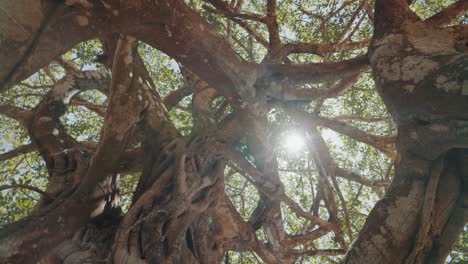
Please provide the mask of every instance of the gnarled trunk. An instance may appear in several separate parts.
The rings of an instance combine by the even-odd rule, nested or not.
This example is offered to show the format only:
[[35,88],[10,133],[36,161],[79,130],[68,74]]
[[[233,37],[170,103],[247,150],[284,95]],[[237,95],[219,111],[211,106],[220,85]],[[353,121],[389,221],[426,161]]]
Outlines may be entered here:
[[[41,199],[29,217],[0,229],[0,263],[113,263],[220,263],[228,250],[253,252],[267,263],[293,263],[304,257],[343,255],[347,250],[346,263],[442,263],[466,222],[468,159],[468,84],[467,26],[441,27],[447,22],[439,15],[422,22],[409,8],[406,0],[376,0],[375,34],[369,48],[369,55],[339,62],[295,63],[288,55],[303,52],[322,56],[325,62],[335,50],[347,51],[366,46],[369,41],[351,42],[354,20],[367,4],[362,0],[346,28],[333,44],[327,35],[324,18],[322,29],[325,43],[282,43],[275,0],[267,1],[265,15],[242,13],[242,1],[210,1],[216,12],[240,24],[268,50],[262,64],[244,61],[226,37],[182,0],[164,1],[39,1],[23,0],[0,3],[0,9],[10,17],[0,17],[2,43],[0,73],[1,91],[20,81],[77,44],[90,38],[101,37],[106,51],[106,66],[112,69],[112,79],[104,71],[82,71],[64,64],[65,76],[55,83],[36,108],[29,111],[1,104],[0,112],[19,121],[27,130],[33,146],[38,150],[48,169],[49,183]],[[393,158],[397,149],[396,176],[388,191],[371,213],[362,231],[348,251],[347,237],[353,239],[353,229],[336,175],[372,188],[387,186],[388,180],[371,180],[338,167],[316,126],[326,127],[372,147]],[[278,163],[268,129],[268,111],[277,103],[305,123],[317,172],[317,193],[308,212],[286,194],[278,170]],[[369,61],[379,93],[397,125],[398,135],[379,136],[370,134],[339,120],[319,116],[323,100],[343,94],[368,68]],[[160,49],[185,66],[182,73],[188,82],[166,105],[169,109],[185,94],[193,93],[192,108],[193,128],[190,136],[181,135],[170,120],[169,115],[142,60],[136,52],[136,38]],[[87,144],[68,135],[60,119],[75,96],[88,89],[98,89],[108,97],[104,117],[99,143]],[[224,189],[224,171],[229,158],[259,192],[260,199],[250,218],[246,221],[236,209]],[[124,216],[119,208],[118,178],[135,163],[143,169],[129,210]],[[303,227],[285,228],[281,202],[305,222]],[[270,35],[267,41],[242,19],[252,20],[264,25]],[[314,240],[333,232],[329,249],[317,249]],[[316,107],[312,114],[289,106],[314,101]],[[217,114],[210,111],[217,95],[225,99]],[[317,89],[303,86],[317,83],[331,85]],[[121,32],[120,38],[108,37],[113,32]],[[249,158],[240,155],[236,147],[241,148]],[[353,2],[347,0],[340,9]],[[256,232],[262,228],[263,238]],[[466,0],[454,7],[466,5]]]
[[455,28],[440,28],[429,21],[422,21],[410,10],[405,1],[377,1],[376,6],[375,35],[370,47],[369,55],[377,88],[398,127],[396,147],[400,157],[397,161],[395,178],[383,199],[376,204],[359,236],[347,254],[346,263],[443,263],[457,237],[467,219],[461,212],[466,208],[467,152],[460,148],[466,148],[468,141],[467,127],[468,115],[467,77],[468,57],[466,52],[457,48],[460,43],[465,44],[468,38]]

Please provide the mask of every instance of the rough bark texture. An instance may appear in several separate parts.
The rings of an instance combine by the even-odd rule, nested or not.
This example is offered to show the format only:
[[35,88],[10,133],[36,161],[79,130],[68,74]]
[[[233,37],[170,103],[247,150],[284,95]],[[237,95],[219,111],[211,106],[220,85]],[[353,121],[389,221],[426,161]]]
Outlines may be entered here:
[[[32,143],[0,156],[2,161],[36,149],[47,165],[48,185],[29,217],[0,229],[0,263],[218,263],[228,258],[227,251],[253,252],[265,263],[294,263],[303,256],[333,256],[346,254],[345,263],[443,263],[467,220],[468,140],[468,57],[467,53],[468,33],[466,26],[441,27],[467,10],[466,1],[462,1],[424,21],[412,12],[406,0],[376,0],[374,15],[374,33],[372,41],[350,42],[345,36],[352,33],[357,14],[369,8],[364,0],[334,44],[323,29],[331,16],[321,18],[325,44],[309,43],[282,43],[276,12],[276,1],[267,0],[265,16],[241,12],[242,1],[207,1],[212,5],[204,9],[224,16],[242,27],[269,51],[261,64],[244,61],[228,39],[183,1],[90,1],[84,0],[50,1],[20,0],[0,3],[0,32],[0,91],[8,90],[82,41],[99,38],[104,48],[103,63],[110,71],[83,71],[61,62],[66,73],[50,89],[35,108],[26,110],[13,106],[0,105],[0,114],[16,120],[27,130]],[[278,104],[307,128],[319,184],[310,210],[305,210],[285,193],[278,169],[278,162],[268,128],[267,112]],[[320,116],[319,108],[325,99],[343,94],[370,67],[377,89],[398,129],[398,135],[379,136],[367,133],[343,121]],[[328,128],[374,148],[396,161],[394,179],[375,181],[338,167],[316,126]],[[72,103],[86,104],[78,95],[87,90],[96,90],[108,96],[106,107],[88,106],[105,117],[98,142],[79,142],[69,135],[60,119]],[[137,49],[138,40],[166,53],[183,65],[182,73],[187,83],[162,100]],[[358,236],[354,238],[345,202],[336,177],[360,183],[377,191],[387,188],[385,196],[375,206]],[[225,173],[227,164],[233,164],[258,190],[260,197],[256,208],[248,220],[242,217],[225,191]],[[286,56],[296,53],[311,53],[328,58],[332,53],[362,48],[369,44],[369,55],[336,62],[294,64]],[[191,109],[194,122],[190,135],[184,137],[172,123],[168,111],[189,94],[193,95]],[[141,172],[130,209],[124,215],[119,208],[119,179],[130,172]],[[291,234],[284,228],[282,204],[307,223],[299,234]],[[338,248],[317,249],[312,242],[329,233],[333,238]],[[317,110],[311,113],[298,110],[287,103],[316,100]],[[270,33],[267,41],[243,20],[262,22]],[[303,84],[326,84],[327,88],[308,89]],[[320,219],[318,211],[321,206],[326,208],[328,219]],[[217,109],[212,105],[219,96],[224,99]],[[264,240],[259,239],[257,232],[260,228],[265,233]]]
[[[375,206],[359,236],[348,253],[345,263],[361,263],[368,261],[375,263],[441,263],[449,251],[448,245],[454,243],[453,239],[442,239],[444,246],[438,245],[439,238],[451,235],[449,230],[460,228],[459,222],[466,222],[466,216],[461,216],[458,212],[459,203],[466,203],[466,162],[466,151],[458,148],[465,148],[467,143],[466,125],[467,117],[465,109],[468,105],[468,98],[466,91],[468,56],[456,48],[457,41],[467,42],[466,35],[463,40],[450,28],[439,28],[418,19],[406,5],[404,1],[377,1],[376,6],[375,36],[371,44],[369,55],[377,87],[399,130],[396,147],[400,156],[396,169],[396,175],[384,198]],[[446,250],[443,254],[442,247]]]

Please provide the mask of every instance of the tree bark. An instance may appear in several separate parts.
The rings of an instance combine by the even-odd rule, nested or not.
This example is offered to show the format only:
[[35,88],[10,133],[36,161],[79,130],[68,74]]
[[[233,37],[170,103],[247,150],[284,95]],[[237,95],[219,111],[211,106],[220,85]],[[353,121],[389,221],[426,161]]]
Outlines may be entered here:
[[[328,127],[394,157],[393,143],[398,153],[395,178],[384,198],[373,209],[363,229],[348,251],[345,263],[442,263],[466,222],[468,162],[468,105],[466,37],[467,26],[441,28],[448,18],[458,16],[455,7],[463,7],[467,4],[454,4],[446,15],[442,13],[422,22],[409,8],[406,0],[376,0],[375,31],[367,56],[339,62],[308,64],[282,64],[286,53],[319,49],[311,46],[283,46],[279,37],[275,1],[268,1],[265,19],[270,35],[269,52],[263,64],[249,63],[241,59],[232,46],[217,30],[182,1],[22,1],[0,3],[0,10],[11,15],[0,17],[2,44],[0,73],[1,91],[16,84],[80,42],[97,37],[102,38],[108,56],[106,64],[112,71],[112,79],[103,72],[75,70],[67,67],[65,76],[54,85],[37,107],[30,111],[8,106],[0,106],[0,113],[17,120],[27,129],[33,145],[45,161],[49,176],[49,185],[30,217],[0,229],[0,263],[81,263],[91,259],[96,262],[127,263],[220,263],[227,250],[252,251],[269,263],[294,263],[301,255],[341,255],[347,250],[332,183],[336,185],[335,174],[349,174],[349,178],[372,187],[376,182],[352,175],[334,163],[316,125]],[[398,128],[398,137],[380,137],[368,134],[343,122],[311,115],[310,134],[317,142],[314,158],[320,180],[320,190],[316,197],[316,211],[323,200],[329,216],[328,222],[305,211],[285,194],[278,172],[277,161],[267,131],[267,99],[288,100],[326,98],[340,94],[368,67],[369,63],[380,95]],[[136,39],[149,43],[182,63],[193,80],[166,101],[170,109],[184,94],[193,93],[193,118],[196,124],[190,136],[181,136],[170,120],[169,115],[142,60],[136,52]],[[99,142],[92,148],[68,135],[60,120],[74,96],[88,89],[101,89],[109,98]],[[255,166],[242,157],[236,161],[252,177],[261,197],[250,219],[244,221],[224,191],[224,171],[228,155],[236,156],[233,143],[241,138],[245,141]],[[142,172],[128,213],[123,217],[119,211],[118,174],[127,169],[121,159],[143,151]],[[309,221],[312,227],[297,235],[289,235],[283,225],[281,202]],[[221,94],[234,110],[218,123],[210,103]],[[308,250],[313,240],[331,232],[341,249]],[[329,89],[295,89],[304,83],[337,82]],[[266,242],[257,240],[256,231],[262,227],[265,232]],[[223,1],[210,1],[216,6],[225,8]],[[138,135],[142,135],[142,147],[134,147],[132,143],[140,143]],[[119,38],[107,36],[114,32],[123,33]],[[347,223],[349,239],[353,238]]]
[[466,150],[458,149],[467,147],[467,136],[465,130],[468,118],[465,110],[468,105],[468,97],[465,90],[466,76],[462,73],[468,65],[468,55],[456,49],[459,36],[450,28],[439,28],[420,20],[407,6],[406,1],[376,1],[375,35],[369,50],[369,56],[377,88],[398,127],[396,147],[400,157],[396,166],[396,175],[384,198],[378,202],[370,214],[364,227],[348,252],[345,263],[442,263],[450,251],[450,247],[461,230],[460,223],[467,221],[466,216],[461,216],[459,207],[461,203],[466,205]]

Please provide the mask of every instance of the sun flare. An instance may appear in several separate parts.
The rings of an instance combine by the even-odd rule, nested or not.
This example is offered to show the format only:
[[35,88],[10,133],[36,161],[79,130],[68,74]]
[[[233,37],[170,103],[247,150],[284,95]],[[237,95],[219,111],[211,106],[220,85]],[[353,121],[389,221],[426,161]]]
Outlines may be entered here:
[[296,153],[304,149],[305,143],[304,136],[299,133],[295,131],[293,131],[285,134],[285,138],[284,145],[288,153]]

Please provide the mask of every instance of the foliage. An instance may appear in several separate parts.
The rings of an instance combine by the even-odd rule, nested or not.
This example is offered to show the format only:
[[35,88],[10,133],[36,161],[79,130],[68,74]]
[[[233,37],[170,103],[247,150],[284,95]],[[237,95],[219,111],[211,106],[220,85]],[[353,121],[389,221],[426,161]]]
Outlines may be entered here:
[[[344,122],[368,134],[386,137],[394,136],[396,132],[388,113],[375,88],[371,74],[365,73],[342,95],[324,99],[286,103],[270,110],[268,114],[268,141],[273,145],[278,164],[279,176],[285,187],[286,194],[306,211],[325,219],[331,216],[323,201],[316,205],[314,200],[323,187],[320,183],[319,167],[314,161],[314,155],[317,151],[306,124],[288,112],[291,107],[309,113],[318,113],[322,117]],[[284,43],[308,42],[326,44],[345,41],[351,43],[368,40],[372,35],[372,22],[367,5],[361,7],[362,1],[291,1],[283,0],[277,3],[277,21],[280,25],[279,35]],[[391,182],[394,160],[371,146],[330,128],[324,123],[319,129],[337,166],[374,182]],[[383,193],[387,185],[380,188],[369,186],[338,176],[332,189],[344,199],[337,197],[339,224],[343,231],[350,227],[351,233],[343,235],[348,245],[363,226],[368,214]],[[235,49],[246,61],[261,63],[269,50],[242,26],[226,16],[209,11],[203,1],[190,2],[192,7],[223,34],[230,38]],[[16,106],[25,109],[33,109],[53,84],[66,73],[58,62],[53,62],[45,68],[1,95],[0,104]],[[45,190],[47,182],[47,168],[37,152],[33,152],[0,161],[0,185],[17,184],[30,185]],[[138,49],[162,99],[186,83],[181,68],[176,61],[148,45],[140,43]],[[225,172],[225,190],[241,216],[247,221],[255,209],[259,198],[259,192],[246,175],[245,171],[234,163],[230,163]],[[85,106],[76,104],[70,107],[61,119],[68,132],[77,141],[98,141],[104,118]],[[0,192],[0,224],[4,225],[18,220],[30,213],[39,197],[37,192],[22,188],[11,188]],[[103,52],[98,40],[89,40],[63,55],[63,59],[84,70],[105,68],[95,60]],[[15,120],[0,116],[0,152],[5,153],[30,142],[28,134]],[[298,53],[287,56],[290,61],[299,63],[339,61],[366,54],[366,47],[321,55]],[[171,120],[183,135],[189,135],[194,124],[192,113],[192,96],[186,96],[170,112]],[[288,207],[282,206],[281,210],[286,231],[293,235],[305,233],[310,229],[309,222],[299,216]],[[140,172],[121,176],[122,207],[125,212],[129,208]],[[413,3],[413,8],[420,16],[427,17],[455,1],[419,1]],[[449,258],[451,263],[462,263],[467,260],[468,239],[466,228]],[[288,146],[282,143],[292,128],[304,137],[306,145],[295,152],[288,151]],[[260,263],[259,257],[251,252],[229,252],[224,256],[232,263]],[[105,94],[95,91],[88,91],[79,95],[90,104],[105,107],[108,99]],[[264,14],[266,9],[264,1],[246,1],[238,13]],[[312,248],[318,249],[339,247],[336,237],[330,234],[314,241]],[[297,263],[334,263],[342,260],[341,256],[323,257],[301,256]],[[252,20],[247,24],[257,32],[259,38],[268,39],[268,29],[264,24]],[[326,89],[333,83],[322,83],[317,85],[303,85],[308,89]],[[322,23],[329,14],[333,14],[324,27]],[[466,16],[453,23],[466,23]],[[358,119],[338,119],[342,117],[360,117]],[[242,152],[249,161],[248,150]],[[343,220],[349,216],[349,224]],[[373,118],[382,120],[368,121]],[[340,9],[347,2],[351,3]]]

